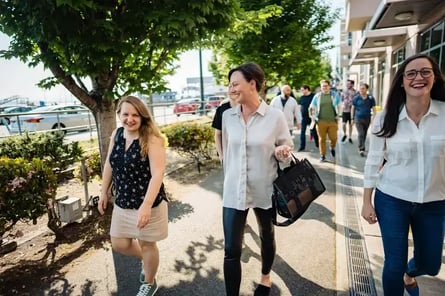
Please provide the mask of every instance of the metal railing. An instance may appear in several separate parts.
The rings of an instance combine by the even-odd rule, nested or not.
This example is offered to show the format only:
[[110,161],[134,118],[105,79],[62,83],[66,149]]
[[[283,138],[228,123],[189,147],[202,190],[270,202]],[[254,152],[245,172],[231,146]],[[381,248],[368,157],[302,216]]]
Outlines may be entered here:
[[[17,135],[25,132],[34,133],[39,133],[57,130],[66,133],[85,131],[89,131],[92,138],[92,133],[96,128],[94,117],[90,110],[56,111],[34,112],[33,110],[28,112],[4,114],[0,114],[0,128],[2,126],[6,127],[7,134],[0,132],[0,138],[10,135]],[[186,121],[197,118],[199,116],[213,116],[214,107],[210,108],[205,108],[206,101],[199,101],[193,103],[194,107],[188,108],[175,108],[176,102],[160,103],[156,103],[148,105],[150,111],[154,119],[158,125],[164,125],[172,123]],[[23,126],[23,117],[33,115],[51,115],[56,113],[56,119],[50,129],[39,129],[27,130],[26,126]],[[88,113],[88,124],[71,126],[61,126],[64,124],[63,115],[72,113]],[[7,117],[13,124],[8,123]],[[119,119],[116,117],[117,123]],[[12,124],[15,128],[11,128]]]

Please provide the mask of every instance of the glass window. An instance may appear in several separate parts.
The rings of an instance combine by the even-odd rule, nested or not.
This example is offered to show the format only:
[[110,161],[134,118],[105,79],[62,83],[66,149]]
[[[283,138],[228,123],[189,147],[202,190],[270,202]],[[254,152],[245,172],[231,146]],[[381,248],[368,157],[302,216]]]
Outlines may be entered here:
[[427,31],[421,35],[421,44],[420,42],[421,51],[423,51],[430,48],[430,37],[431,31]]
[[378,70],[380,72],[384,72],[386,64],[385,61],[381,61],[380,63],[379,61]]
[[444,23],[442,22],[431,30],[431,47],[433,47],[442,43],[443,37],[442,39]]
[[441,60],[440,66],[442,73],[445,73],[445,44],[443,47],[442,45]]
[[440,54],[441,48],[437,48],[437,49],[430,51],[429,56],[430,56],[438,63],[440,63]]

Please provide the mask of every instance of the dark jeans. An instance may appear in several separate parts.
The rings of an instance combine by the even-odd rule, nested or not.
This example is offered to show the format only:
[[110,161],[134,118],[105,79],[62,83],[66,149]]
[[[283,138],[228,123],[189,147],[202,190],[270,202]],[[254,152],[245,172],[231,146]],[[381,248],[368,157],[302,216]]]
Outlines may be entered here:
[[[224,270],[224,276],[227,296],[238,296],[241,282],[241,262],[240,262],[244,232],[248,210],[242,211],[230,208],[223,207],[223,223],[225,243]],[[262,274],[270,274],[276,251],[274,232],[274,228],[272,222],[272,209],[265,210],[258,208],[253,208],[257,221],[260,235],[261,243]]]
[[[375,208],[382,237],[385,256],[382,277],[384,295],[389,296],[400,296],[404,294],[404,285],[403,276],[405,272],[412,277],[423,275],[437,275],[441,267],[444,236],[445,208],[445,200],[420,204],[405,201],[386,194],[376,189],[375,198]],[[410,227],[411,229],[414,245],[414,250],[413,257],[407,263],[408,253],[408,236]]]
[[354,121],[355,123],[358,134],[358,143],[359,141],[358,147],[360,151],[365,151],[365,146],[366,138],[368,130],[370,123],[370,118],[362,118]]
[[[311,120],[309,119],[303,119],[302,122],[301,126],[300,141],[300,145],[299,149],[305,149],[306,145],[306,130],[309,125],[310,127]],[[318,135],[315,127],[312,129],[310,129],[310,135],[312,135],[314,139],[315,143],[315,145],[318,149],[319,142]]]

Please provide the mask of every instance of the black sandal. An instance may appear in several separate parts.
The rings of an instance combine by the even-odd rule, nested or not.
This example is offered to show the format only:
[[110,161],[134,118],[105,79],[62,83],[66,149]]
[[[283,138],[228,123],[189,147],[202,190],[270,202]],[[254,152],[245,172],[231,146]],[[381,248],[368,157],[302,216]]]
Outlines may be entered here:
[[261,284],[259,284],[255,290],[254,295],[255,296],[268,296],[270,292],[271,288],[263,285]]

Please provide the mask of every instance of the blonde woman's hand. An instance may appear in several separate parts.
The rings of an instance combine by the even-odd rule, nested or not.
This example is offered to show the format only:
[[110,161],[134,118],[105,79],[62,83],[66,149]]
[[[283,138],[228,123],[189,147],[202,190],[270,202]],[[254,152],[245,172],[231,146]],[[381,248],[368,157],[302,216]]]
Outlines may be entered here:
[[372,204],[368,203],[364,203],[362,207],[361,216],[370,224],[375,224],[377,221],[375,210]]
[[290,146],[286,145],[280,145],[275,148],[275,157],[281,162],[289,160],[290,156],[291,158],[291,153],[292,149]]
[[109,191],[102,193],[99,199],[97,207],[100,214],[103,216],[107,208],[107,206],[111,197],[111,192],[107,192]]
[[138,210],[137,228],[140,229],[144,228],[144,227],[148,224],[151,217],[151,205],[144,203],[143,203]]

